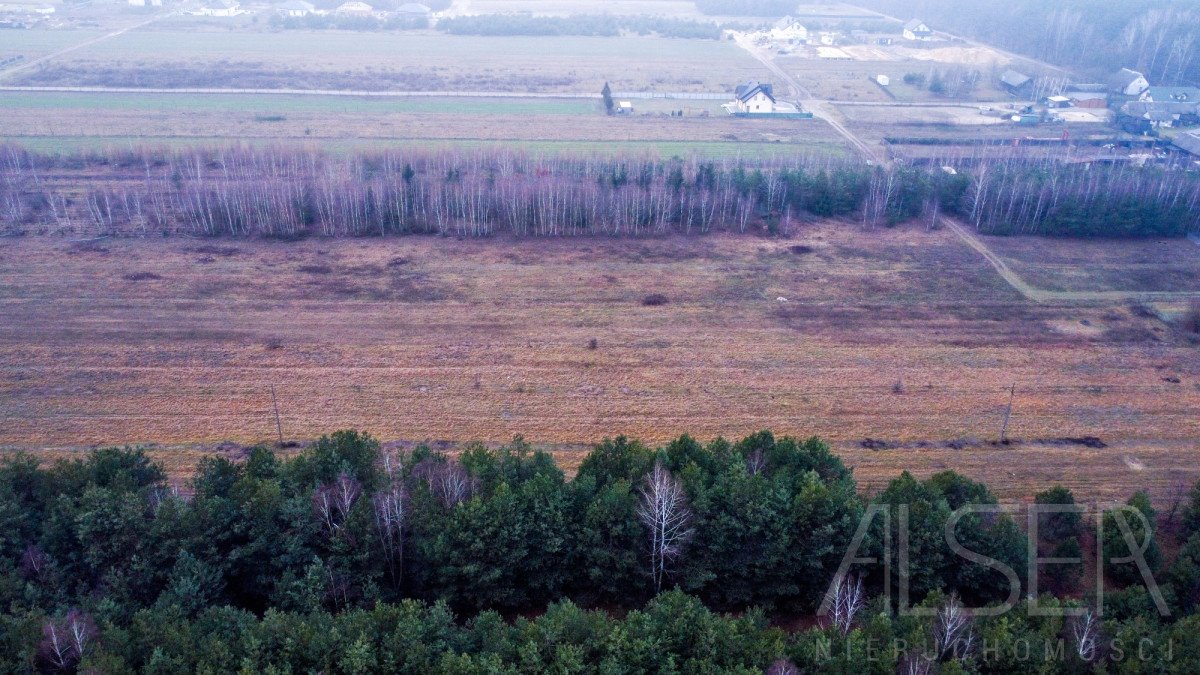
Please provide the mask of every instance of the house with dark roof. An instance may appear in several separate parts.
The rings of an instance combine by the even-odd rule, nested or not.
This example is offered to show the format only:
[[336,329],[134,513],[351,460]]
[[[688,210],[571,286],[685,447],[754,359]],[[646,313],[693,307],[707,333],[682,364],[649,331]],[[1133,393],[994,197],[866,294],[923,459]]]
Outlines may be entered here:
[[1013,96],[1027,96],[1031,93],[1033,85],[1033,79],[1029,76],[1014,70],[1010,69],[1001,74],[1000,85]]
[[736,87],[734,105],[736,112],[745,113],[770,113],[775,112],[776,100],[773,94],[773,85],[768,83],[762,83],[751,81]]
[[1123,96],[1129,96],[1136,97],[1142,95],[1150,86],[1149,82],[1142,73],[1127,68],[1123,68],[1110,78],[1109,83],[1110,91],[1115,94]]
[[908,40],[915,41],[927,41],[933,39],[934,35],[934,31],[925,23],[922,20],[914,18],[904,25],[903,32],[903,37]]

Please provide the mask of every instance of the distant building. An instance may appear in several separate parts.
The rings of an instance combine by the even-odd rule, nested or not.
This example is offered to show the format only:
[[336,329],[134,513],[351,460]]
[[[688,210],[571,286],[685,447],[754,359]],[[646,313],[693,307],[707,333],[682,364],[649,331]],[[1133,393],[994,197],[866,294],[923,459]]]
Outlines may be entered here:
[[894,42],[894,38],[885,36],[876,38],[875,43],[882,46],[891,46]]
[[424,17],[428,16],[432,13],[432,9],[426,5],[418,3],[407,3],[399,6],[395,11],[395,13],[402,16],[417,17]]
[[794,44],[802,44],[807,43],[809,36],[807,28],[790,16],[786,16],[774,24],[769,34],[771,39],[778,42],[784,42]]
[[127,4],[132,7],[145,7],[149,6],[160,7],[162,6],[162,0],[127,0]]
[[1156,128],[1169,128],[1177,126],[1196,124],[1200,119],[1200,102],[1167,101],[1163,102],[1151,101],[1135,101],[1124,104],[1120,110],[1120,123],[1123,128],[1145,131]]
[[240,7],[240,3],[236,0],[211,0],[199,9],[192,13],[199,16],[226,17],[231,17],[244,13]]
[[1001,86],[1007,91],[1015,96],[1027,96],[1031,93],[1033,85],[1033,79],[1029,76],[1014,70],[1010,69],[1004,72],[1001,76],[1000,81]]
[[1055,109],[1071,108],[1071,101],[1067,96],[1059,95],[1055,95],[1053,96],[1048,96],[1042,99],[1042,103],[1048,108]]
[[374,10],[372,6],[359,0],[351,0],[338,6],[335,11],[337,15],[350,16],[369,16],[373,15]]
[[1126,96],[1137,97],[1143,94],[1150,86],[1149,82],[1142,73],[1125,68],[1123,68],[1111,78],[1109,84],[1111,92],[1122,96]]
[[878,74],[874,79],[879,86],[886,87],[890,85],[890,77],[884,74]]
[[635,111],[631,101],[619,101],[616,106],[615,109],[616,114],[623,115],[631,115]]
[[932,40],[934,36],[934,32],[929,26],[919,19],[913,19],[904,25],[903,32],[903,37],[908,40],[913,41],[925,41]]
[[734,104],[736,112],[745,113],[770,113],[775,112],[776,100],[773,94],[773,85],[751,81],[739,86],[735,89],[735,99]]
[[313,4],[304,0],[288,0],[274,7],[283,16],[294,18],[301,18],[314,14],[316,10]]
[[1173,140],[1173,145],[1190,155],[1194,157],[1200,157],[1200,132],[1191,132],[1187,133],[1179,133]]
[[1184,103],[1200,103],[1200,88],[1185,86],[1177,87],[1151,86],[1140,97],[1140,101],[1167,103],[1165,102]]
[[1063,93],[1075,107],[1081,108],[1102,109],[1108,107],[1108,95],[1104,84],[1076,84],[1068,86]]

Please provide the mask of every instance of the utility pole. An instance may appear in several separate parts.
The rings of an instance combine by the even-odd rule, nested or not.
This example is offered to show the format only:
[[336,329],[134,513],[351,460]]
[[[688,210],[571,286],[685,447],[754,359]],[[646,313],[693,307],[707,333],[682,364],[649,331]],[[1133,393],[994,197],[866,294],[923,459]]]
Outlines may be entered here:
[[271,391],[274,414],[277,430],[279,446],[283,446],[283,438],[279,411],[276,394],[274,383],[272,381],[271,386]]
[[1007,440],[1007,429],[1012,411],[1014,396],[1015,398],[1015,382],[1010,389],[1010,396],[1003,420],[1002,428],[1000,434],[1000,442],[1004,444]]

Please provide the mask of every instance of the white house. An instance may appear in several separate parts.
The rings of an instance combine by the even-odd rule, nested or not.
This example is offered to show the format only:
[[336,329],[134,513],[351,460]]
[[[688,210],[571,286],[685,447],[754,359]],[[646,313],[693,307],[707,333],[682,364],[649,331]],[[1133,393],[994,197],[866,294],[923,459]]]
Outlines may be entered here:
[[763,84],[752,81],[737,87],[735,93],[734,110],[739,113],[771,113],[775,112],[776,100],[773,95],[773,88],[771,84]]
[[903,27],[903,37],[908,40],[915,41],[927,41],[932,40],[934,36],[934,32],[929,26],[919,19],[912,19]]
[[1110,88],[1114,94],[1126,96],[1136,97],[1140,96],[1150,88],[1150,84],[1142,73],[1127,68],[1123,68],[1110,80]]
[[212,0],[192,13],[197,16],[230,17],[239,15],[245,12],[240,7],[238,0]]
[[158,7],[162,7],[162,0],[127,0],[127,4],[132,7],[145,7],[149,6]]
[[295,18],[301,18],[309,15],[315,13],[315,6],[311,3],[304,0],[289,0],[276,6],[276,10],[283,16]]
[[774,24],[770,32],[770,38],[775,41],[797,44],[802,44],[808,41],[808,29],[790,16],[786,16]]
[[351,0],[338,6],[335,11],[337,15],[354,16],[371,16],[374,10],[372,6],[359,0]]
[[616,114],[623,115],[631,115],[634,111],[633,105],[631,101],[619,101],[616,106],[615,109]]

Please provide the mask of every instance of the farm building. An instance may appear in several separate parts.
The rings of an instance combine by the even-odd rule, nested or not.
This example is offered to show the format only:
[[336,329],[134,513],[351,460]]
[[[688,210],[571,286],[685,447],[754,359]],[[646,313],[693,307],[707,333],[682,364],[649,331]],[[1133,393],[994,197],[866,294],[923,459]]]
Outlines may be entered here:
[[874,77],[875,81],[879,86],[886,87],[890,85],[890,77],[884,74],[879,74]]
[[790,16],[786,16],[774,24],[770,32],[770,38],[775,41],[796,44],[803,44],[808,42],[808,32],[807,28]]
[[314,5],[304,0],[289,0],[276,6],[276,10],[283,16],[297,18],[308,16],[316,11]]
[[1181,87],[1151,86],[1141,96],[1139,100],[1149,102],[1157,102],[1196,103],[1200,102],[1200,88],[1183,86]]
[[934,32],[929,26],[919,19],[914,19],[905,24],[903,31],[903,37],[908,40],[913,41],[927,41],[932,40],[934,36]]
[[200,16],[223,17],[230,17],[239,15],[244,13],[237,0],[212,0],[193,12],[193,14]]
[[418,3],[406,3],[399,6],[395,11],[397,15],[409,17],[424,17],[428,16],[432,13],[432,9],[426,5]]
[[1111,78],[1109,84],[1111,92],[1119,95],[1136,97],[1142,95],[1150,86],[1148,81],[1142,73],[1125,68],[1123,68]]
[[371,16],[374,10],[372,6],[359,0],[351,0],[338,6],[335,11],[336,14],[346,16]]
[[737,112],[746,113],[771,113],[775,111],[776,100],[773,94],[773,86],[768,83],[760,83],[752,81],[738,86],[735,90],[735,98],[734,105]]
[[1173,145],[1188,154],[1194,157],[1200,157],[1200,132],[1180,133],[1173,139]]
[[1014,96],[1028,96],[1032,90],[1033,84],[1033,78],[1014,70],[1010,69],[1001,74],[1000,83],[1003,88]]
[[1122,126],[1144,130],[1156,128],[1164,128],[1193,124],[1200,120],[1200,103],[1173,101],[1160,102],[1152,101],[1137,101],[1127,103],[1120,108]]
[[631,101],[619,101],[615,107],[615,113],[619,115],[631,115],[635,111]]
[[1064,94],[1075,107],[1098,109],[1106,108],[1108,104],[1108,95],[1104,84],[1077,84],[1066,87]]
[[1048,108],[1055,109],[1071,108],[1071,101],[1067,96],[1059,95],[1055,95],[1053,96],[1048,96],[1042,99],[1042,103]]

